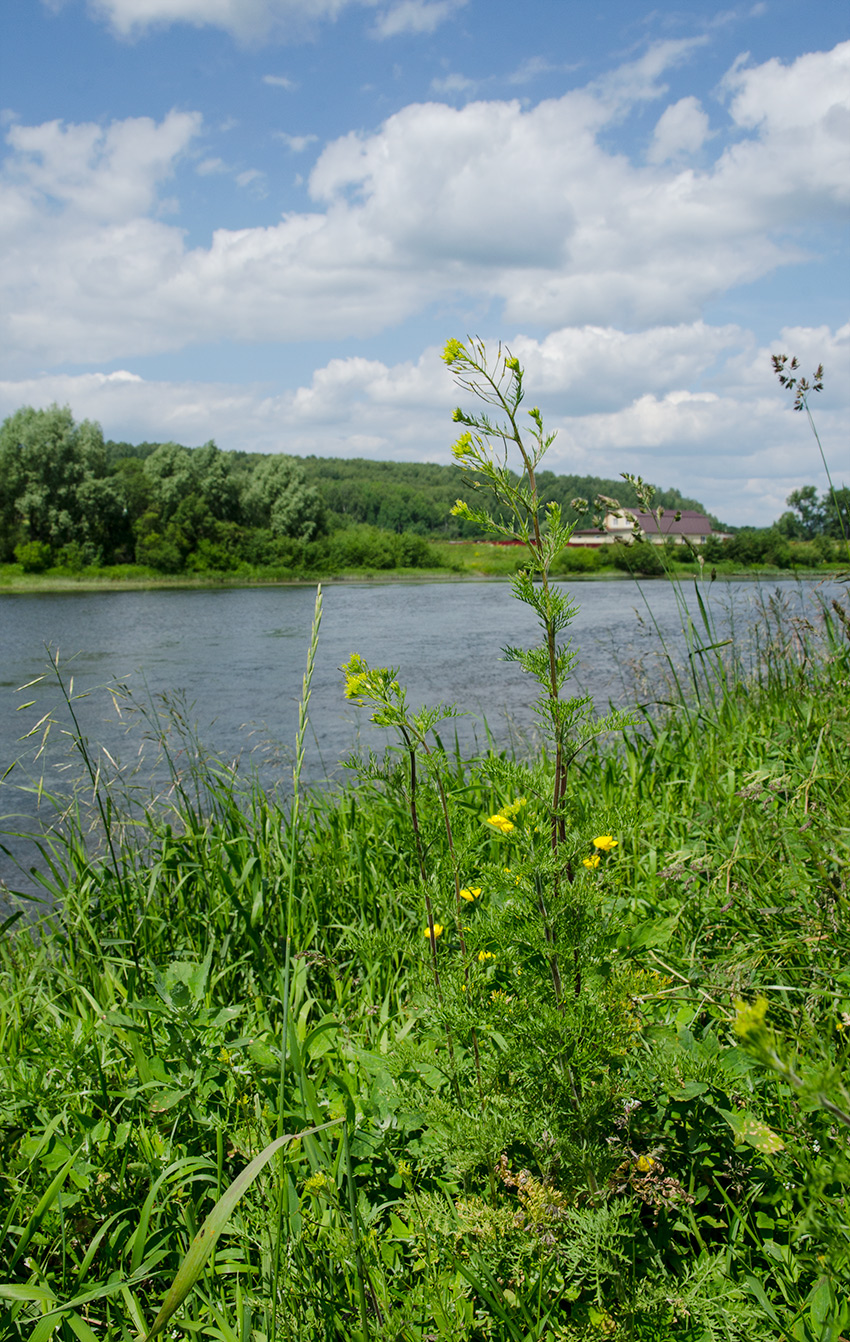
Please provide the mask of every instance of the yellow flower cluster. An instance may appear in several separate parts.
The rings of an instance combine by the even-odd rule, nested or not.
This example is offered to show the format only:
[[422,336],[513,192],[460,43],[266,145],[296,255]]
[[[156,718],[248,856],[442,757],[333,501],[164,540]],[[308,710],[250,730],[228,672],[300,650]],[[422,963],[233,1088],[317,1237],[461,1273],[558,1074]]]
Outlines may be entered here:
[[466,353],[463,343],[456,339],[450,339],[447,342],[442,355],[443,360],[449,367]]
[[[433,934],[435,939],[439,937],[443,934],[444,926],[438,923],[434,923],[433,928]],[[431,937],[431,929],[427,926],[423,929],[422,934],[427,937]]]
[[502,807],[500,811],[487,818],[487,823],[504,835],[509,835],[515,828],[514,819],[522,808],[526,806],[526,800],[523,796],[512,803]]
[[468,902],[471,902],[481,896],[481,887],[464,887],[459,890],[460,898]]
[[453,455],[456,459],[461,460],[473,452],[473,444],[472,437],[469,431],[465,431],[452,446],[451,450]]
[[487,818],[487,823],[504,835],[508,835],[514,830],[515,826],[509,819],[500,813],[497,813]]
[[494,958],[494,954],[488,951],[482,950],[478,954],[478,959],[479,963],[483,963],[489,960]]
[[607,853],[613,850],[618,845],[618,841],[614,839],[611,834],[597,836],[593,841],[593,846],[597,851],[582,859],[582,863],[588,870],[594,870],[600,866],[601,858],[601,853]]
[[319,1170],[309,1177],[305,1183],[304,1188],[304,1194],[318,1195],[331,1185],[325,1171]]
[[352,653],[348,663],[341,668],[345,678],[344,697],[362,703],[366,698],[386,700],[390,696],[396,695],[401,691],[398,682],[392,679],[388,670],[384,668],[370,668],[363,658],[357,653]]

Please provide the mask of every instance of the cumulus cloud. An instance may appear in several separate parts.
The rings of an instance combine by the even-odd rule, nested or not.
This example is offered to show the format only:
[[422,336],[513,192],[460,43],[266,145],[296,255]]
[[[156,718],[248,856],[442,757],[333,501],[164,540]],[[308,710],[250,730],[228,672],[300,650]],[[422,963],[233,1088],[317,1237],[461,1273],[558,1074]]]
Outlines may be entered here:
[[[216,230],[207,245],[188,247],[182,230],[158,217],[158,193],[202,128],[199,114],[172,112],[161,124],[137,117],[111,125],[10,127],[0,228],[6,236],[0,277],[0,334],[16,366],[125,357],[216,339],[291,341],[373,335],[440,301],[501,303],[505,325],[526,328],[675,326],[697,320],[705,302],[806,254],[788,235],[837,214],[850,194],[846,165],[850,43],[782,65],[736,66],[724,85],[734,137],[702,171],[664,163],[636,163],[606,147],[602,135],[636,102],[663,99],[663,70],[683,58],[684,44],[667,42],[608,78],[527,109],[517,101],[472,102],[460,110],[437,102],[405,107],[371,134],[348,134],[324,147],[308,180],[314,208],[259,227]],[[679,100],[667,128],[696,121]]]
[[[778,388],[770,368],[770,353],[784,349],[800,353],[805,365],[824,359],[828,386],[816,412],[826,452],[841,461],[849,390],[830,378],[850,354],[850,329],[804,328],[781,331],[772,347],[758,346],[748,331],[695,325],[631,334],[608,328],[556,331],[540,342],[520,336],[509,343],[524,363],[549,427],[560,430],[547,464],[554,470],[617,477],[621,470],[638,472],[662,486],[677,485],[732,524],[765,524],[780,514],[789,491],[808,481],[824,487],[818,454],[805,425]],[[262,386],[147,381],[129,372],[42,376],[0,383],[0,418],[24,404],[70,403],[76,417],[99,419],[107,436],[133,441],[174,439],[191,445],[213,438],[226,449],[449,462],[454,429],[449,416],[459,394],[434,347],[415,360],[392,365],[361,357],[332,359],[303,386],[274,394]],[[702,377],[714,383],[696,391],[686,386]]]
[[657,122],[648,155],[649,161],[656,164],[696,154],[709,136],[709,118],[696,97],[685,97],[667,108]]

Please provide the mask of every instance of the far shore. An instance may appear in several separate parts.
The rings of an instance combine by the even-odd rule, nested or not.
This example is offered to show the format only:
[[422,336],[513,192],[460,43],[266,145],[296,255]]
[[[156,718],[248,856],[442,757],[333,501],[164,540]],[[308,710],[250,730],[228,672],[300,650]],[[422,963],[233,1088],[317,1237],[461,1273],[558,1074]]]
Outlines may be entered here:
[[[249,577],[243,574],[168,575],[124,578],[96,576],[0,574],[0,596],[163,590],[208,590],[314,586],[319,583],[325,586],[353,584],[434,583],[508,582],[513,575],[475,570],[456,572],[443,569],[409,569],[405,570],[360,570],[331,574],[307,574],[284,578]],[[718,581],[746,581],[812,579],[828,580],[836,576],[838,569],[783,569],[765,566],[744,568],[718,566],[713,577]],[[588,573],[575,572],[553,575],[557,582],[566,584],[633,581],[670,581],[669,575],[640,575],[612,569]],[[697,578],[700,572],[695,565],[680,565],[672,576],[677,579]],[[703,576],[709,579],[710,569],[707,565]]]

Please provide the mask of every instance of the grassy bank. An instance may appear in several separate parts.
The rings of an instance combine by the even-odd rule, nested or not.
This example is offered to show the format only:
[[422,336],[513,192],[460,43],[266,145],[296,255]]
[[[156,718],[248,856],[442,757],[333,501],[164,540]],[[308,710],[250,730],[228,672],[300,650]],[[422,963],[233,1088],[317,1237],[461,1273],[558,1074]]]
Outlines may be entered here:
[[[58,567],[38,573],[26,573],[20,564],[0,565],[0,594],[70,593],[84,591],[235,588],[253,586],[356,581],[418,581],[487,578],[512,578],[522,561],[516,549],[485,542],[428,542],[418,567],[379,566],[364,564],[329,568],[322,566],[267,567],[243,565],[232,571],[206,571],[165,574],[139,564],[81,568],[77,573]],[[564,552],[555,567],[555,576],[569,581],[629,577],[629,570],[614,565],[611,555],[577,547]],[[765,564],[744,565],[725,560],[709,567],[719,579],[746,577],[759,578],[828,577],[835,572],[835,565],[779,567]],[[695,562],[678,562],[666,555],[648,574],[638,568],[637,575],[688,579],[699,569]]]
[[777,598],[765,611],[758,673],[745,679],[728,646],[693,660],[666,714],[578,756],[567,775],[561,865],[554,874],[546,819],[552,762],[442,757],[436,737],[412,779],[405,750],[360,765],[344,793],[309,795],[286,807],[197,750],[174,758],[170,803],[127,810],[105,790],[95,754],[87,801],[33,857],[56,908],[35,926],[6,925],[0,946],[0,1337],[115,1342],[147,1336],[198,1229],[240,1175],[279,1137],[321,1129],[279,1147],[242,1192],[163,1334],[244,1342],[327,1339],[496,1342],[525,1338],[835,1342],[849,1331],[850,1245],[847,1058],[850,1017],[848,850],[850,846],[850,619],[845,606],[793,621]]

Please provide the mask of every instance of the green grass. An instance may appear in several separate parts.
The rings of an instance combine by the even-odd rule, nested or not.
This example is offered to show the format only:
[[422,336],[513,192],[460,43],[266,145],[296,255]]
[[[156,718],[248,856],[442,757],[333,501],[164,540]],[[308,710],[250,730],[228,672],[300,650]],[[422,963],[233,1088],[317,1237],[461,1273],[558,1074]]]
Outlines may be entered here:
[[[257,566],[245,564],[230,572],[208,571],[166,574],[142,565],[93,566],[74,572],[57,567],[41,573],[26,573],[20,564],[0,564],[0,592],[26,593],[124,589],[238,587],[313,582],[320,576],[324,583],[338,581],[417,581],[454,578],[512,578],[522,562],[522,550],[485,541],[446,542],[430,540],[426,543],[433,559],[427,566],[412,568],[378,568],[373,565],[355,565],[326,569]],[[561,553],[553,572],[559,579],[628,577],[612,563],[608,552],[572,547]],[[806,576],[827,575],[835,570],[834,564],[783,569],[769,565],[743,565],[725,559],[712,567],[719,578],[754,577],[789,577],[789,572]],[[679,579],[692,577],[698,567],[695,562],[681,562],[664,557],[668,575]]]
[[[114,1341],[145,1338],[200,1226],[239,1176],[278,1136],[323,1127],[273,1155],[242,1194],[164,1335],[258,1342],[287,1339],[654,1339],[835,1342],[850,1330],[847,1053],[850,1034],[850,648],[846,607],[824,609],[818,627],[795,624],[777,599],[765,612],[757,673],[746,677],[726,647],[677,707],[585,755],[569,774],[567,847],[577,878],[555,903],[539,823],[551,772],[547,759],[438,759],[456,850],[448,853],[439,795],[425,770],[415,795],[425,865],[416,858],[403,756],[363,762],[343,792],[304,794],[293,834],[290,809],[199,750],[175,762],[171,805],[125,807],[95,773],[101,843],[92,850],[89,797],[34,857],[50,905],[33,906],[0,937],[0,1336]],[[461,955],[453,896],[453,870],[479,895],[462,905],[467,954]],[[427,891],[443,933],[435,945],[440,989],[435,988],[423,900]],[[509,835],[484,822],[522,796]],[[560,1004],[552,994],[553,957],[569,990]]]

